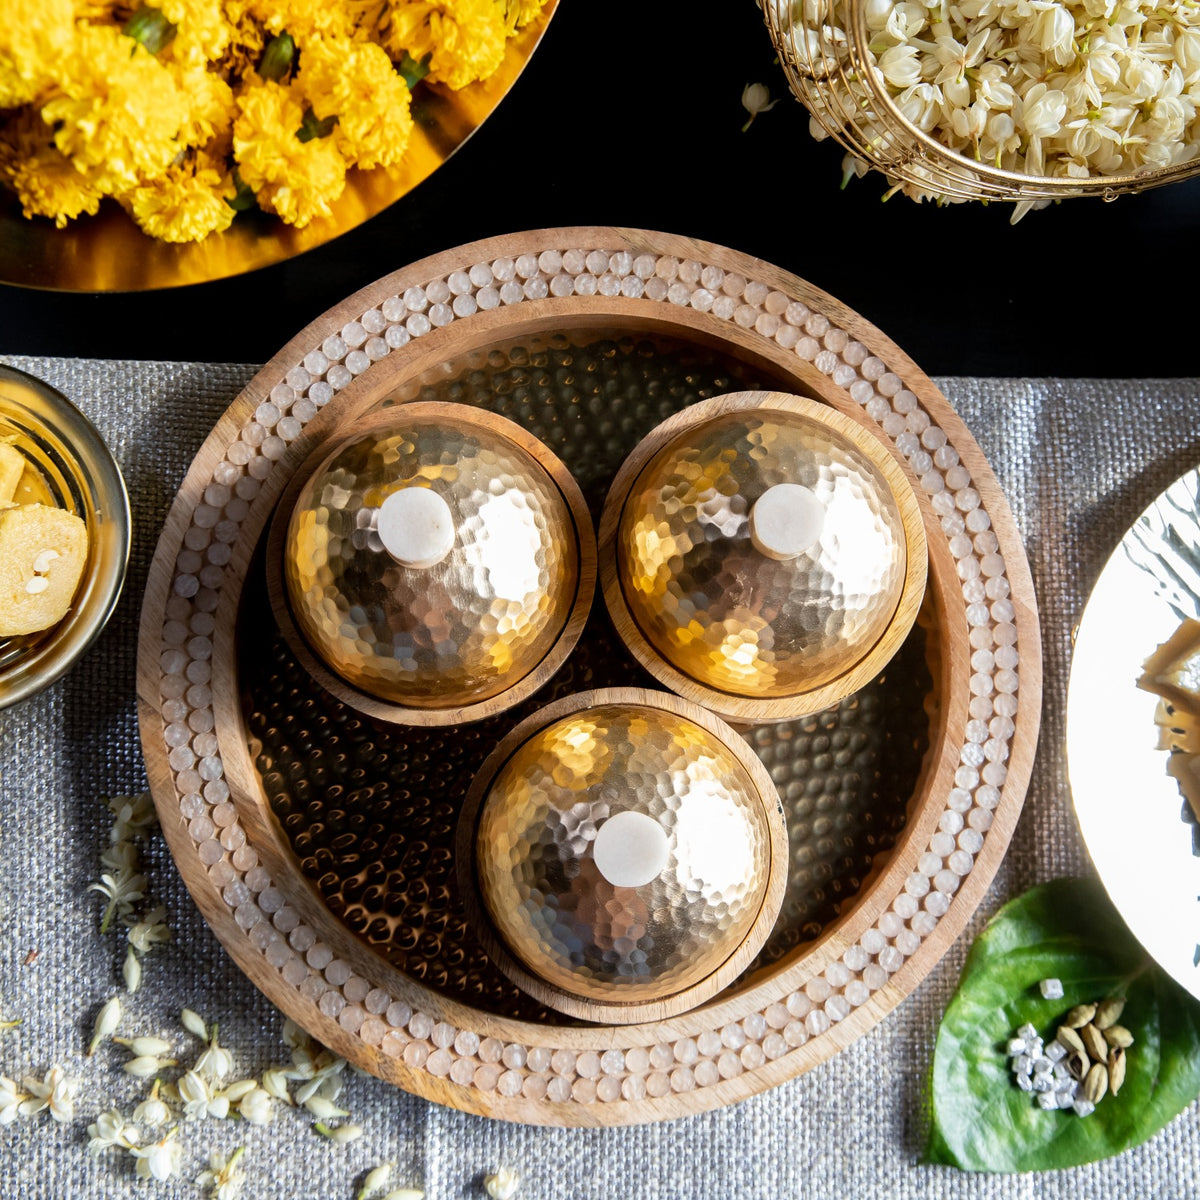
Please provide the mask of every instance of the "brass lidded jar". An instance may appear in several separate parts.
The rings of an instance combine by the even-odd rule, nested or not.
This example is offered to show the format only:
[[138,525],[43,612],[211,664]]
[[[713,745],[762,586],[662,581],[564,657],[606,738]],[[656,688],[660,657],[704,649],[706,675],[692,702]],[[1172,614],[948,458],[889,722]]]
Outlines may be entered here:
[[580,635],[594,591],[595,553],[591,522],[577,484],[551,450],[518,425],[491,412],[449,402],[412,402],[384,408],[336,430],[303,466],[277,511],[268,552],[270,590],[280,625],[303,664],[328,690],[364,712],[396,723],[442,725],[487,717],[526,698],[559,668]]
[[712,713],[668,693],[629,688],[597,690],[566,697],[518,725],[484,763],[468,795],[458,827],[457,858],[461,892],[490,955],[513,980],[547,1006],[587,1020],[615,1023],[657,1019],[688,1010],[730,985],[752,960],[775,924],[787,881],[787,834],[780,801],[766,769],[739,735]]
[[600,528],[601,574],[605,598],[618,631],[638,660],[664,685],[738,723],[787,720],[830,706],[871,681],[900,646],[915,620],[926,587],[927,547],[917,499],[901,467],[881,441],[854,419],[812,399],[773,392],[742,392],[700,402],[664,422],[639,443],[616,477],[607,498]]

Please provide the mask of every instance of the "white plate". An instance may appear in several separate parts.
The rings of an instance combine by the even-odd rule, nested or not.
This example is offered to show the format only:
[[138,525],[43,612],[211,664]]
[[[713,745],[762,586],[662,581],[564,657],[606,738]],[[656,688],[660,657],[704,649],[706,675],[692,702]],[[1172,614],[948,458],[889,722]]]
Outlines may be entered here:
[[1175,780],[1166,774],[1167,750],[1157,749],[1156,696],[1136,686],[1146,659],[1175,632],[1183,618],[1200,618],[1200,470],[1192,470],[1173,483],[1139,516],[1105,566],[1087,604],[1076,634],[1067,705],[1067,767],[1077,816],[1092,860],[1115,906],[1148,953],[1181,985],[1200,998],[1200,858],[1193,854],[1193,825],[1181,817],[1185,803]]

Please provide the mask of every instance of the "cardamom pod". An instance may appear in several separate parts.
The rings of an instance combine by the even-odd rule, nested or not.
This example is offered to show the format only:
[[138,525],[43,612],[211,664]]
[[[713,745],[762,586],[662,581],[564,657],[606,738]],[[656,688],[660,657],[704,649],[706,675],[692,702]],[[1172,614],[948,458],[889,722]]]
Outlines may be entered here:
[[1070,1051],[1087,1054],[1087,1050],[1079,1034],[1072,1028],[1068,1026],[1061,1026],[1056,1033],[1056,1040]]
[[1111,1051],[1108,1061],[1109,1085],[1113,1096],[1117,1095],[1124,1081],[1126,1073],[1126,1057],[1124,1048],[1118,1047]]
[[1134,1040],[1132,1035],[1126,1027],[1119,1025],[1111,1025],[1103,1031],[1104,1039],[1110,1046],[1126,1048],[1132,1045]]
[[1110,998],[1099,1003],[1092,1022],[1098,1030],[1103,1031],[1116,1023],[1122,1014],[1126,1000],[1118,998]]
[[1090,1023],[1081,1028],[1078,1032],[1089,1055],[1094,1061],[1104,1062],[1108,1056],[1108,1046],[1102,1033],[1094,1024]]
[[1071,1076],[1077,1080],[1083,1080],[1087,1074],[1091,1064],[1088,1055],[1082,1051],[1070,1051],[1065,1060],[1066,1067]]
[[1094,1105],[1098,1104],[1108,1090],[1109,1080],[1107,1067],[1102,1063],[1094,1063],[1088,1072],[1081,1089],[1085,1099]]
[[1074,1029],[1078,1029],[1092,1021],[1097,1009],[1097,1004],[1082,1004],[1072,1008],[1063,1019],[1063,1024]]

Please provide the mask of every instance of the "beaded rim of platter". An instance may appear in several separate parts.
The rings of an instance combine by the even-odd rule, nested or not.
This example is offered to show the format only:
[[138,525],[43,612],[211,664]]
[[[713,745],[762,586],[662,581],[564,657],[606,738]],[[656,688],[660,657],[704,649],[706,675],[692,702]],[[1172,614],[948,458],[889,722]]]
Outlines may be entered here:
[[[1028,785],[1040,714],[1041,648],[1030,570],[1007,503],[974,439],[932,382],[873,325],[802,279],[731,249],[663,233],[592,227],[531,231],[463,246],[404,268],[357,293],[308,326],[263,368],[221,418],[195,459],[166,522],[150,572],[139,642],[139,715],[151,787],[171,852],[206,919],[246,974],[287,1014],[347,1059],[421,1096],[468,1111],[534,1124],[622,1124],[668,1118],[730,1104],[812,1068],[871,1028],[927,974],[973,914],[1007,847]],[[963,650],[942,663],[945,694],[923,780],[926,793],[881,871],[865,884],[852,907],[815,942],[700,1009],[668,1020],[615,1027],[557,1026],[495,1016],[449,999],[395,970],[335,919],[278,844],[247,754],[244,721],[220,700],[237,692],[232,629],[247,565],[288,472],[339,409],[368,393],[373,372],[433,354],[442,331],[476,328],[472,336],[500,338],[519,319],[582,328],[612,314],[634,328],[680,329],[795,374],[797,385],[859,419],[892,448],[921,497],[941,618]]]

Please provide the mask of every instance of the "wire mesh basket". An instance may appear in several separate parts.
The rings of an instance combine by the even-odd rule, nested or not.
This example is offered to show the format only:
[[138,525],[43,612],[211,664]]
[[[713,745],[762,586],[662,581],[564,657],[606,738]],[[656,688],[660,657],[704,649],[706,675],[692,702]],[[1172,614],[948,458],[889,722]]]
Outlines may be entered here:
[[1067,197],[1090,196],[1111,200],[1122,194],[1141,191],[1200,175],[1200,145],[1178,144],[1151,148],[1164,162],[1105,173],[1086,169],[1064,157],[1044,164],[1040,171],[1025,160],[1023,169],[1012,169],[1008,163],[971,157],[938,139],[927,105],[919,125],[909,118],[914,106],[906,101],[906,90],[889,82],[880,67],[867,16],[872,0],[758,0],[791,89],[810,112],[814,136],[835,138],[858,162],[885,174],[893,186],[918,199],[1006,201],[1019,205],[1014,221],[1028,209]]

